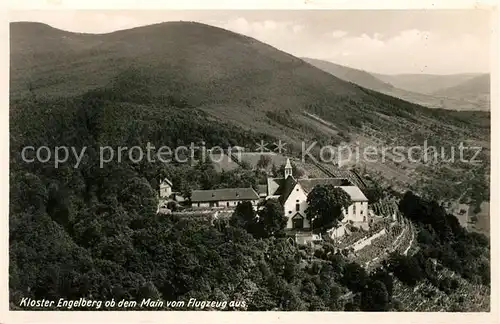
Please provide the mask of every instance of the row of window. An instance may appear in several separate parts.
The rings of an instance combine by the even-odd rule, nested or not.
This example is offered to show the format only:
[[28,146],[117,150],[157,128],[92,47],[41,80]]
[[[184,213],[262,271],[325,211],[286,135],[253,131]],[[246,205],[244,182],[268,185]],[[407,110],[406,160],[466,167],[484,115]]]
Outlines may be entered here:
[[[296,203],[296,206],[295,211],[298,212],[300,211],[300,204],[298,203]],[[357,213],[356,212],[356,205],[353,205],[353,214]],[[363,209],[360,210],[360,215],[364,215],[363,214],[364,209]],[[293,212],[291,211],[287,212],[290,214]],[[298,199],[297,202],[299,201]]]
[[[224,205],[227,207],[233,206],[237,206],[241,201],[228,201],[224,204],[225,203],[217,201],[215,202],[209,202],[209,206],[212,207],[223,207]],[[197,206],[200,207],[205,203],[199,203],[198,201]],[[249,201],[253,204],[251,205],[256,205],[256,201]]]

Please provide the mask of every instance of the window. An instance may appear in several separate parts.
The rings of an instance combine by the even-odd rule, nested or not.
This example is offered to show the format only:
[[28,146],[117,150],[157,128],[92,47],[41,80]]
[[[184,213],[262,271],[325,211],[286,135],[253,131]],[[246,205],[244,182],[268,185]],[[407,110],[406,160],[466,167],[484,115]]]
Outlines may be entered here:
[[290,214],[293,212],[291,211],[287,212]]
[[226,205],[228,208],[230,206],[230,202],[227,202]]
[[297,203],[296,206],[296,211],[300,211],[300,204]]
[[357,213],[356,212],[356,205],[353,205],[353,214]]

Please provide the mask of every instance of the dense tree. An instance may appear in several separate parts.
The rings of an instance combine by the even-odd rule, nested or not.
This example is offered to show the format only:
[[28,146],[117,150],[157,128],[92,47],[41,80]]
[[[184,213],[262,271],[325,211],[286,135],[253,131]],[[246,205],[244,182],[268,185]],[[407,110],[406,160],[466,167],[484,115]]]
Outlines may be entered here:
[[271,169],[271,175],[274,177],[278,177],[278,172],[279,172],[275,164],[273,162]]
[[281,205],[277,200],[273,199],[268,199],[263,202],[261,206],[259,206],[258,217],[259,217],[258,222],[262,237],[268,237],[281,234],[286,226],[287,219],[284,215],[283,209]]
[[382,268],[379,268],[375,270],[370,274],[370,278],[372,282],[377,281],[381,282],[384,284],[386,291],[388,295],[389,301],[392,299],[393,289],[393,277],[386,269]]
[[253,206],[250,202],[240,202],[237,206],[234,212],[231,217],[230,222],[231,226],[240,227],[246,229],[250,232],[256,221],[256,213]]
[[[489,284],[489,277],[479,266],[483,260],[489,259],[489,243],[487,238],[481,234],[469,232],[462,228],[455,216],[447,214],[443,207],[438,204],[434,201],[430,201],[417,196],[411,192],[406,192],[400,202],[399,207],[404,216],[413,221],[418,230],[418,234],[417,239],[426,258],[431,257],[440,261],[443,265],[468,279],[483,278],[478,280],[487,285]],[[406,263],[415,263],[411,260],[402,258],[401,269],[408,269],[408,272],[403,271],[407,276],[412,284],[422,276],[416,275],[418,267],[425,270],[427,266],[422,260],[419,266]]]
[[308,195],[307,199],[308,207],[306,211],[306,216],[308,220],[313,222],[314,229],[315,228],[326,226],[336,226],[343,218],[343,209],[347,209],[352,203],[350,196],[342,189],[331,185],[324,185],[326,186],[317,185]]
[[384,197],[384,193],[383,189],[378,182],[374,182],[371,186],[368,187],[363,190],[365,194],[365,195],[368,199],[369,204],[373,204],[377,202]]
[[365,289],[363,289],[362,294],[361,310],[366,311],[387,311],[389,308],[389,296],[385,285],[383,282],[376,280],[370,281]]
[[366,285],[369,281],[369,277],[366,272],[365,269],[358,264],[353,262],[352,262],[345,265],[342,279],[342,283],[350,289],[355,292],[360,292],[364,290]]
[[269,166],[272,161],[272,160],[269,155],[262,154],[259,159],[256,165],[256,167],[261,169],[265,169]]
[[389,261],[390,266],[389,267],[396,277],[404,283],[410,286],[414,286],[420,281],[424,278],[424,274],[419,263],[415,257],[409,257],[397,254],[393,254]]

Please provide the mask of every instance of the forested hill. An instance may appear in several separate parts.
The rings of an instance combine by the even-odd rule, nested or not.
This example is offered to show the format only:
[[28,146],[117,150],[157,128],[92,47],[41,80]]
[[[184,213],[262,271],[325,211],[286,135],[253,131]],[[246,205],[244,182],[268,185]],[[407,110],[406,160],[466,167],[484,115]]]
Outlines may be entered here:
[[[401,145],[418,145],[424,136],[446,146],[457,139],[472,141],[484,141],[489,139],[489,112],[461,113],[427,108],[372,91],[342,80],[295,57],[254,39],[219,28],[192,22],[169,22],[103,34],[81,34],[62,31],[40,23],[19,22],[10,24],[11,48],[10,89],[12,102],[26,98],[49,99],[81,95],[92,90],[98,91],[101,98],[116,102],[131,102],[141,104],[188,106],[204,110],[214,118],[276,137],[298,146],[302,140],[320,139],[326,142],[341,139],[337,134],[365,135],[370,131],[380,132],[383,141],[397,139]],[[317,115],[332,124],[329,130],[303,118],[304,112]],[[283,115],[278,118],[269,118],[270,114]]]
[[[260,140],[272,142],[285,133],[296,140],[320,136],[329,141],[337,133],[319,130],[298,117],[306,109],[336,123],[339,128],[351,134],[361,130],[361,121],[387,131],[385,136],[408,135],[425,125],[425,134],[446,142],[458,136],[477,139],[488,133],[487,116],[479,114],[465,115],[427,109],[347,83],[260,42],[224,30],[195,23],[167,23],[101,35],[73,34],[34,23],[16,23],[11,25],[10,184],[9,239],[9,285],[11,307],[17,307],[21,297],[114,300],[148,298],[170,300],[244,300],[248,310],[377,310],[398,309],[397,302],[390,300],[393,274],[410,285],[440,277],[436,273],[410,275],[408,281],[406,268],[388,268],[372,274],[327,247],[316,262],[310,262],[311,251],[302,251],[279,236],[256,237],[237,223],[211,224],[202,220],[156,216],[158,181],[165,176],[174,180],[174,190],[187,193],[191,189],[254,185],[258,175],[242,168],[228,173],[216,173],[211,164],[134,162],[126,156],[100,166],[99,147],[125,147],[153,145],[174,147],[205,142],[207,147],[237,145],[250,147]],[[488,278],[484,273],[488,242],[462,231],[444,216],[439,208],[439,223],[417,219],[413,221],[427,227],[430,234],[425,238],[433,257],[460,274],[465,270],[472,271],[474,285],[488,284]],[[70,147],[79,152],[86,148],[84,157],[76,168],[74,157],[55,168],[53,157],[46,162],[26,162],[21,157],[22,149],[27,146]],[[270,118],[267,110],[296,121],[290,129]],[[436,205],[417,199],[415,210],[430,212]],[[424,269],[430,254],[422,254],[409,261]],[[351,290],[356,297],[351,302],[342,300]],[[463,254],[473,269],[458,260]],[[448,250],[446,254],[436,254],[443,246]],[[410,219],[414,209],[406,208]]]

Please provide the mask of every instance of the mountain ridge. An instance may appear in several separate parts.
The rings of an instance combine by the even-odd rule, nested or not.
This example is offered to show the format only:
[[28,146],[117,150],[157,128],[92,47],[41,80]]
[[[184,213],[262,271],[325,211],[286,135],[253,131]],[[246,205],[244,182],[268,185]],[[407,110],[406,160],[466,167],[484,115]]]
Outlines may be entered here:
[[[340,65],[332,62],[322,60],[307,58],[302,59],[321,69],[344,80],[361,85],[361,86],[417,104],[432,108],[442,108],[454,110],[489,110],[489,105],[488,98],[485,99],[477,97],[484,96],[489,96],[479,91],[469,91],[469,96],[463,96],[463,92],[459,91],[450,92],[452,95],[439,91],[444,91],[449,87],[459,86],[462,82],[465,83],[462,87],[467,87],[467,82],[477,77],[479,78],[485,75],[471,74],[435,75],[421,74],[409,74],[387,75],[373,73],[362,70]],[[435,88],[442,80],[441,89],[432,91],[428,90],[429,84]]]
[[459,84],[454,86],[441,89],[435,92],[436,95],[447,96],[453,96],[457,93],[468,95],[477,95],[475,94],[484,95],[489,95],[490,91],[490,74],[480,74]]

